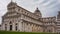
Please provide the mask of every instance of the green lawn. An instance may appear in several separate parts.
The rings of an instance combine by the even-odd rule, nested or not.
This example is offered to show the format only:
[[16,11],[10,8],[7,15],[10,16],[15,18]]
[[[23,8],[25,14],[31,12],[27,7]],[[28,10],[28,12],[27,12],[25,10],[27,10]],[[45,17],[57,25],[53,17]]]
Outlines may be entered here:
[[0,31],[0,34],[58,34],[56,33],[42,33],[38,32],[40,33],[36,32],[19,32],[7,31]]

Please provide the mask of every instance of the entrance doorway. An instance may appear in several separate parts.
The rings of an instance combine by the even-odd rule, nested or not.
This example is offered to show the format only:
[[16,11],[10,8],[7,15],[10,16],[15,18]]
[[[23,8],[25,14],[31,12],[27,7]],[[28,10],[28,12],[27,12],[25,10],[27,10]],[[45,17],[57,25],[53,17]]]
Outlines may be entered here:
[[12,25],[10,25],[10,31],[12,31]]

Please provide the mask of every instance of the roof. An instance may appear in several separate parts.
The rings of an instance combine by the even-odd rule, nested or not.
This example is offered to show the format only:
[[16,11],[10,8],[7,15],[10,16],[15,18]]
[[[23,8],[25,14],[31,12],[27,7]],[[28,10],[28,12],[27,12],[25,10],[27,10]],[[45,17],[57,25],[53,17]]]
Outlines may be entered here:
[[55,15],[54,17],[52,17],[40,18],[40,21],[45,22],[55,22],[56,18]]

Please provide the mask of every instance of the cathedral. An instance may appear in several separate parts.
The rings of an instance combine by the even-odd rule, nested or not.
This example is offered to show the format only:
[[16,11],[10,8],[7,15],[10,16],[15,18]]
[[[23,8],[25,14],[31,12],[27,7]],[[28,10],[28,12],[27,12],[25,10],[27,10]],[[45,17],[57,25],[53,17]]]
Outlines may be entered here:
[[60,11],[59,11],[57,16],[49,17],[47,17],[43,18],[41,12],[37,7],[34,13],[33,13],[25,9],[20,6],[16,5],[18,4],[12,1],[7,5],[7,10],[6,14],[2,16],[2,24],[0,26],[0,30],[10,31],[14,31],[27,32],[52,32],[52,33],[56,32],[60,32]]

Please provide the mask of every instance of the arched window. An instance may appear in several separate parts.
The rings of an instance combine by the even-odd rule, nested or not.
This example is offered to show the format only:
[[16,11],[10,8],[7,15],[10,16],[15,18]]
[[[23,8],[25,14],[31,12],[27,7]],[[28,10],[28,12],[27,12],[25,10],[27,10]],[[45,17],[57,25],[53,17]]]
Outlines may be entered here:
[[28,25],[28,23],[25,24]]
[[17,24],[18,23],[14,24],[17,25]]
[[12,24],[11,20],[9,24]]
[[49,28],[48,32],[52,32]]
[[5,30],[7,30],[7,24],[5,24]]
[[17,10],[20,11],[20,9]]
[[17,22],[15,25],[15,29],[17,32],[18,27],[17,26]]

